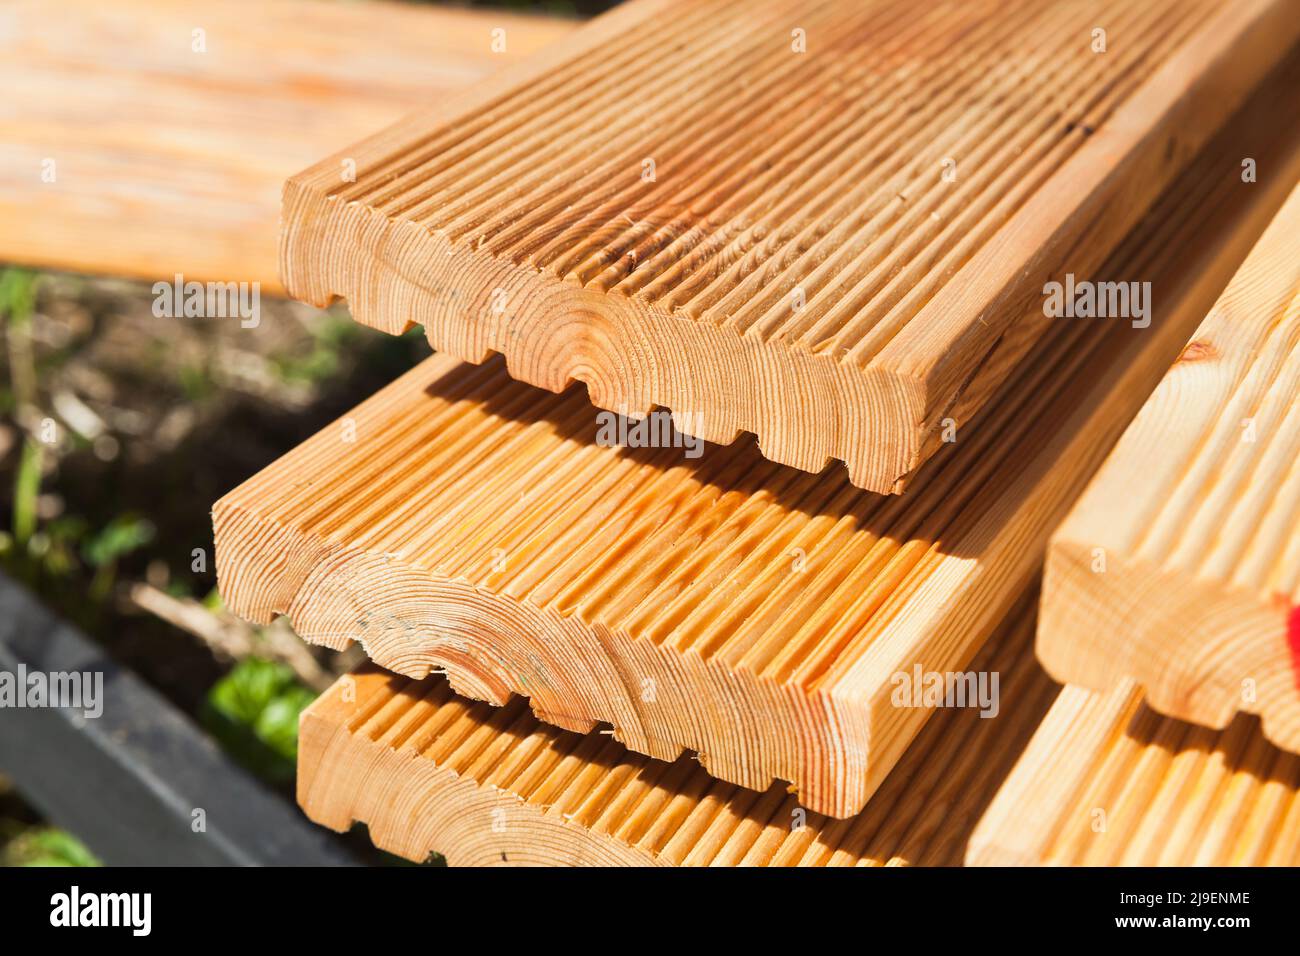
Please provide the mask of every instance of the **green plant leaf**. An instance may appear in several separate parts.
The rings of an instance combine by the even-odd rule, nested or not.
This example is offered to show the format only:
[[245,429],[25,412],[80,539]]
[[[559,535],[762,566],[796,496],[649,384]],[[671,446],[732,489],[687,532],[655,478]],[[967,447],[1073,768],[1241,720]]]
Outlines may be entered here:
[[300,714],[314,699],[315,695],[305,687],[295,686],[286,688],[266,705],[258,716],[253,728],[258,738],[274,751],[289,760],[296,761],[298,738],[298,722]]
[[4,849],[3,861],[6,866],[36,867],[96,867],[102,865],[83,843],[67,831],[51,827],[35,827],[14,838]]
[[34,311],[35,305],[37,275],[24,269],[9,268],[0,273],[0,312],[8,316],[15,325],[27,323]]
[[291,669],[281,663],[255,658],[240,660],[209,692],[200,716],[204,725],[222,744],[229,753],[256,774],[273,783],[287,783],[294,776],[297,750],[298,719],[302,710],[314,700],[315,694],[299,682]]
[[39,496],[41,480],[42,450],[33,439],[29,438],[24,443],[14,484],[12,526],[14,540],[21,546],[25,545],[36,530],[37,514],[37,500]]
[[154,539],[155,529],[152,523],[135,515],[121,515],[114,518],[101,530],[87,539],[82,546],[82,555],[92,567],[102,567],[147,544]]

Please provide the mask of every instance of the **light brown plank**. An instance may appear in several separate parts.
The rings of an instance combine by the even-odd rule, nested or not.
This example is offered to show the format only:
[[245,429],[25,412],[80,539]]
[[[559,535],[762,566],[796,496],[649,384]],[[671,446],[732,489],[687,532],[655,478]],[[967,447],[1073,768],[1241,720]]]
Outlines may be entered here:
[[[812,472],[842,460],[855,486],[882,493],[899,492],[938,445],[944,418],[965,426],[987,392],[971,391],[971,381],[1008,368],[1036,339],[1010,330],[1039,301],[1043,282],[1066,271],[1089,275],[1300,34],[1300,2],[1290,0],[1105,0],[1081,5],[1012,0],[920,5],[908,0],[848,4],[819,0],[633,0],[528,64],[342,151],[290,180],[284,201],[283,274],[290,293],[320,306],[343,295],[360,321],[393,333],[421,323],[433,347],[478,364],[501,352],[513,377],[557,392],[580,380],[600,408],[641,414],[656,406],[672,409],[689,432],[720,444],[752,432],[767,458]],[[1092,30],[1107,29],[1106,52],[1094,52]],[[348,160],[358,167],[355,183],[340,176]]]
[[961,862],[970,832],[1058,690],[1032,658],[1033,603],[1023,602],[971,669],[998,676],[1000,706],[996,716],[981,718],[978,709],[941,709],[862,813],[845,822],[807,813],[778,785],[761,794],[714,780],[688,755],[668,764],[630,752],[598,730],[582,736],[539,723],[518,698],[501,709],[455,697],[441,676],[415,681],[369,667],[339,681],[303,714],[300,736],[298,798],[309,818],[341,832],[364,821],[376,846],[418,862],[436,850],[452,865],[705,865],[808,866],[956,865]]
[[1141,691],[1129,681],[1105,695],[1070,686],[1063,690],[970,839],[966,860],[971,865],[1130,865],[1161,866],[1300,865],[1300,759],[1267,743],[1253,718],[1241,718],[1222,732],[1159,716],[1143,704]]
[[[1279,101],[1293,97],[1291,73],[1184,176],[1102,273],[1151,279],[1156,307],[1151,328],[1080,320],[1041,343],[983,411],[985,418],[934,457],[908,494],[890,497],[859,491],[837,470],[817,477],[767,462],[747,441],[684,459],[681,448],[627,449],[599,445],[597,413],[575,388],[559,396],[509,379],[498,364],[478,368],[434,357],[216,503],[214,517],[219,585],[232,610],[259,623],[287,613],[305,639],[339,648],[359,639],[376,662],[413,678],[444,667],[458,692],[500,705],[513,693],[527,696],[539,718],[583,734],[604,720],[630,749],[671,761],[687,748],[717,777],[760,791],[777,779],[793,782],[805,807],[841,818],[858,812],[922,727],[924,713],[891,706],[891,680],[899,671],[961,669],[1039,568],[1048,537],[1284,199],[1297,173],[1296,127],[1277,123]],[[1245,146],[1261,158],[1259,183],[1242,184],[1239,158]]]
[[1237,711],[1261,715],[1264,736],[1290,752],[1300,748],[1300,191],[1295,190],[1050,544],[1038,653],[1056,678],[1104,691],[1131,677],[1146,691],[1148,704],[1162,713],[1223,729]]
[[[285,177],[327,153],[389,124],[408,112],[470,85],[570,32],[577,24],[561,20],[390,3],[331,3],[320,0],[121,0],[117,2],[19,0],[0,6],[0,85],[7,91],[0,113],[0,260],[61,269],[169,280],[178,272],[193,280],[259,281],[265,293],[280,290],[276,249],[281,191]],[[491,30],[506,29],[506,50],[493,53]],[[205,30],[205,53],[193,51],[194,29]],[[54,160],[54,183],[41,179],[45,160]]]

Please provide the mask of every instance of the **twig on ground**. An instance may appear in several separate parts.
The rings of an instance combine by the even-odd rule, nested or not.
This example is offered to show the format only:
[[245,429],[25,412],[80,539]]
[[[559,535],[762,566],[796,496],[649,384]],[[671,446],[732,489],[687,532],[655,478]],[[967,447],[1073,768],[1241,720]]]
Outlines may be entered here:
[[128,588],[127,596],[134,605],[197,637],[218,654],[233,659],[260,656],[280,661],[290,667],[303,683],[317,691],[323,691],[333,682],[334,676],[317,661],[305,644],[279,621],[265,628],[255,628],[229,615],[215,613],[193,599],[174,597],[147,583],[134,583]]

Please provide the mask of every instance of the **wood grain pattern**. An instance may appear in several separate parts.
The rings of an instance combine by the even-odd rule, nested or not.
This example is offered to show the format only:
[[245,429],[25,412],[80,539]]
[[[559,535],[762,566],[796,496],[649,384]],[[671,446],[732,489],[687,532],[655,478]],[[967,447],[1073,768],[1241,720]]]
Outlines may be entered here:
[[1296,189],[1051,542],[1038,653],[1055,677],[1096,690],[1107,690],[1129,676],[1145,689],[1149,704],[1160,712],[1222,729],[1238,711],[1260,714],[1264,736],[1289,751],[1300,751],[1300,427],[1300,195]]
[[[641,414],[657,406],[678,412],[694,435],[722,444],[752,432],[767,458],[814,473],[842,460],[855,486],[882,493],[899,492],[938,445],[942,423],[959,406],[974,411],[969,385],[1014,341],[1025,354],[1035,337],[1009,333],[1057,272],[1091,273],[1300,34],[1298,0],[1106,0],[1085,4],[1006,0],[918,5],[908,0],[846,4],[824,0],[634,0],[533,61],[331,157],[288,181],[285,194],[281,267],[290,293],[318,305],[346,296],[357,320],[394,333],[421,323],[433,347],[478,364],[501,352],[513,377],[558,392],[578,380],[600,408]],[[1093,29],[1107,30],[1106,53],[1093,52]],[[339,175],[348,160],[356,162],[355,183]]]
[[982,718],[972,708],[939,711],[862,813],[845,822],[805,813],[781,785],[760,794],[712,779],[689,755],[667,764],[629,751],[598,730],[583,736],[542,724],[517,697],[501,709],[455,697],[442,677],[413,681],[370,667],[340,680],[303,714],[300,733],[298,799],[310,819],[339,831],[364,821],[376,846],[418,862],[436,850],[452,865],[549,865],[814,866],[955,865],[961,863],[969,834],[1057,692],[1031,654],[1033,603],[1023,602],[971,667],[1000,674],[1001,709],[996,717]]
[[[264,293],[280,290],[277,245],[280,197],[286,175],[454,90],[464,88],[574,30],[576,23],[555,19],[385,3],[332,3],[319,0],[114,0],[16,0],[0,6],[0,85],[8,92],[0,109],[0,259],[51,268],[169,280],[178,272],[193,280],[260,281]],[[491,30],[506,29],[506,51],[493,53]],[[54,159],[54,182],[42,181],[43,162]],[[205,51],[193,50],[195,29],[204,30]]]
[[1241,718],[1220,732],[1159,715],[1143,704],[1140,689],[1126,682],[1106,695],[1071,686],[1063,690],[970,839],[966,860],[971,865],[1134,865],[1155,866],[1300,865],[1300,758],[1268,744],[1253,718]]
[[[807,808],[841,818],[858,812],[924,724],[925,713],[891,706],[891,678],[902,670],[961,670],[1039,567],[1048,536],[1180,349],[1289,190],[1297,171],[1296,127],[1277,124],[1279,106],[1295,89],[1293,72],[1255,103],[1189,171],[1105,268],[1105,275],[1149,278],[1157,306],[1151,328],[1082,321],[1060,325],[985,405],[981,420],[930,460],[916,486],[903,496],[879,496],[854,488],[838,468],[818,477],[770,463],[746,440],[685,459],[680,448],[632,449],[599,445],[597,413],[576,388],[557,395],[513,381],[497,363],[476,367],[435,356],[218,502],[213,511],[221,592],[233,611],[260,623],[287,613],[305,639],[339,648],[359,639],[376,662],[410,677],[445,668],[457,693],[503,705],[512,693],[527,696],[538,718],[583,734],[603,720],[629,748],[671,762],[686,747],[717,777],[757,790],[790,780]],[[1239,155],[1246,145],[1261,158],[1259,183],[1242,184]]]

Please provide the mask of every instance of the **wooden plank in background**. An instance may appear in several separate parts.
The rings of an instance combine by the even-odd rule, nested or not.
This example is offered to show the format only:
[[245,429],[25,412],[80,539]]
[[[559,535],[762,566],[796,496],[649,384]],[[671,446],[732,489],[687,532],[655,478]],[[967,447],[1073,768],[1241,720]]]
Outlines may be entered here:
[[[813,472],[843,460],[854,485],[881,493],[899,492],[938,445],[945,418],[964,426],[988,392],[970,387],[994,365],[1005,373],[1037,338],[1008,331],[1041,301],[1042,283],[1066,271],[1089,275],[1300,35],[1300,0],[1105,0],[1081,5],[1019,0],[920,5],[908,0],[847,4],[818,0],[632,0],[527,64],[408,119],[290,179],[285,193],[282,264],[290,294],[322,306],[343,295],[359,321],[395,333],[421,323],[433,347],[477,364],[500,352],[514,377],[557,392],[580,380],[601,408],[640,414],[658,406],[678,412],[683,430],[721,444],[752,432],[767,458]],[[339,175],[349,158],[358,166],[355,183]]]
[[971,837],[966,862],[972,865],[1131,865],[1154,866],[1300,865],[1300,758],[1268,744],[1253,718],[1241,717],[1221,732],[1161,716],[1143,704],[1141,690],[1128,681],[1106,695],[1071,686],[1063,690]]
[[[805,807],[842,818],[858,812],[922,727],[926,714],[891,704],[892,677],[917,665],[930,672],[963,668],[1039,567],[1048,536],[1183,345],[1290,189],[1298,170],[1297,127],[1277,122],[1295,89],[1294,65],[1182,178],[1101,273],[1152,281],[1155,307],[1150,328],[1081,319],[1045,340],[984,408],[984,419],[931,459],[916,486],[903,496],[874,495],[854,488],[840,469],[818,477],[770,463],[746,440],[688,460],[680,448],[628,449],[601,445],[597,412],[575,388],[560,396],[511,380],[497,364],[478,368],[436,356],[220,500],[213,509],[220,591],[234,612],[262,623],[284,612],[306,639],[339,648],[358,638],[377,663],[411,677],[444,667],[458,693],[499,704],[521,693],[541,719],[584,734],[604,720],[630,749],[669,761],[690,748],[714,776],[762,791],[776,779],[792,781]],[[1242,149],[1261,158],[1259,183],[1241,182]]]
[[[259,281],[265,293],[280,290],[276,249],[280,197],[285,177],[309,162],[488,75],[572,31],[576,23],[510,14],[375,2],[333,3],[320,0],[122,0],[118,2],[18,0],[0,8],[0,183],[0,260],[53,268],[169,280],[178,272],[193,280]],[[506,30],[505,52],[492,53],[492,29]],[[54,182],[42,181],[43,162],[54,159]],[[205,52],[193,50],[195,29],[204,30]]]
[[1237,712],[1259,713],[1265,737],[1287,750],[1300,753],[1300,188],[1296,189],[1054,537],[1047,560],[1043,618],[1037,644],[1040,657],[1057,679],[1104,691],[1131,677],[1146,690],[1148,704],[1162,713],[1223,729]]
[[838,821],[801,811],[795,799],[777,784],[761,794],[712,779],[689,755],[668,763],[632,753],[598,730],[582,736],[538,722],[519,698],[502,709],[457,698],[441,676],[415,681],[369,667],[340,680],[302,715],[297,798],[310,818],[339,832],[363,821],[377,847],[420,862],[432,851],[442,853],[451,865],[745,865],[802,866],[957,865],[963,860],[967,837],[1057,692],[1030,654],[1033,604],[1024,600],[971,668],[998,675],[999,711],[984,719],[976,708],[939,711],[865,810],[852,820]]

